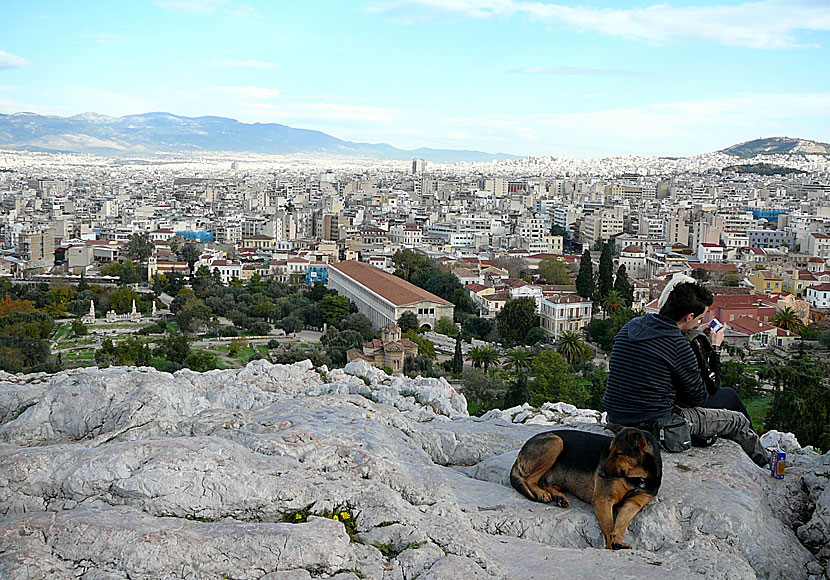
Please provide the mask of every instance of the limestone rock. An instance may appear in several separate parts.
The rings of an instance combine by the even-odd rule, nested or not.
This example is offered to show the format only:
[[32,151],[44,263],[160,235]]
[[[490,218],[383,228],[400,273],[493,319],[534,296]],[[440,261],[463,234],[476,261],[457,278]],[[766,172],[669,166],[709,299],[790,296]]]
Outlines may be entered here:
[[[338,368],[321,373],[306,363],[279,365],[258,361],[233,371],[160,373],[148,368],[83,369],[0,381],[0,577],[123,580],[130,578],[250,578],[280,580],[316,578],[406,580],[473,578],[645,578],[808,579],[825,575],[830,514],[830,456],[803,449],[787,435],[768,435],[789,446],[786,479],[773,479],[730,441],[678,455],[664,454],[665,479],[657,499],[634,518],[627,535],[632,551],[607,552],[592,507],[574,499],[569,509],[531,502],[509,487],[508,471],[521,445],[534,434],[571,421],[588,431],[603,432],[598,413],[553,403],[538,410],[527,405],[472,418],[466,416],[466,401],[445,380],[367,375],[369,383]],[[372,372],[355,363],[352,372]]]

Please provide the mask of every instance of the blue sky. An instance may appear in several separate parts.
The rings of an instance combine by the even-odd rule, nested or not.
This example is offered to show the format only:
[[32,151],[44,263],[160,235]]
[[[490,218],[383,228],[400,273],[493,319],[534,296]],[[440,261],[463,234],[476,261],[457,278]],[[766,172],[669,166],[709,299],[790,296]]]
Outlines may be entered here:
[[271,122],[319,130],[347,140],[388,143],[402,148],[431,147],[579,157],[614,155],[688,155],[711,151],[753,138],[784,135],[830,142],[830,0],[787,1],[675,0],[655,2],[479,0],[256,1],[218,0],[111,0],[106,2],[5,0],[0,38],[0,113],[25,111],[66,116],[89,111],[115,116],[159,110],[186,116],[217,115],[249,122]]

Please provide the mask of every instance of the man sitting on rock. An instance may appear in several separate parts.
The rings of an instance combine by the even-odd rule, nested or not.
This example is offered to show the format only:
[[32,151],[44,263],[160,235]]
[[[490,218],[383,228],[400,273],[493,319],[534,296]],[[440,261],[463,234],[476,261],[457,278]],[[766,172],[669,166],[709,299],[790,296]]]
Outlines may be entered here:
[[[713,300],[713,294],[698,283],[681,282],[674,286],[658,314],[647,314],[629,321],[616,335],[609,363],[609,374],[603,403],[608,415],[608,422],[647,429],[657,434],[658,423],[678,414],[687,422],[691,435],[709,439],[716,435],[737,442],[756,464],[763,467],[769,463],[770,453],[764,448],[746,416],[736,411],[718,408],[705,408],[708,396],[694,352],[683,332],[696,328]],[[719,347],[723,339],[723,329],[711,335],[712,345]]]

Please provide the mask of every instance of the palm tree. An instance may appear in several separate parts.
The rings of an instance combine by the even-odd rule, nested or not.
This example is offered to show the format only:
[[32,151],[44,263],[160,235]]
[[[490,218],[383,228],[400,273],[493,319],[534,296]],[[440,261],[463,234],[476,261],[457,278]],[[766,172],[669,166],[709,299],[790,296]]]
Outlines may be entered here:
[[482,365],[482,347],[473,347],[468,351],[467,356],[467,360],[472,363],[473,368],[480,368]]
[[524,348],[518,347],[510,350],[506,353],[504,366],[511,370],[516,376],[521,375],[531,367],[531,356],[529,351]]
[[612,315],[622,310],[625,306],[625,301],[621,294],[616,290],[610,290],[602,304],[603,309],[609,314]]
[[772,319],[772,324],[780,328],[799,334],[804,330],[805,325],[799,317],[798,314],[789,307],[786,307],[782,310],[776,311]]
[[500,356],[499,352],[495,347],[489,346],[485,346],[480,348],[481,354],[481,362],[483,366],[483,370],[487,372],[490,365],[498,365],[500,360]]
[[556,351],[564,357],[571,366],[586,357],[587,351],[590,347],[583,343],[578,333],[571,331],[564,331],[556,344]]

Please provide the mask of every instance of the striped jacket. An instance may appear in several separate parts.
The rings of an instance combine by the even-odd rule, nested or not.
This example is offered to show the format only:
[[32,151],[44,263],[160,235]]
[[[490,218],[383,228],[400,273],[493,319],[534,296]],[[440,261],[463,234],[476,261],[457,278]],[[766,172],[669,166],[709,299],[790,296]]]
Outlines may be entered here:
[[608,414],[608,422],[626,425],[634,425],[669,415],[675,404],[688,407],[701,406],[707,399],[707,393],[694,352],[676,323],[668,317],[650,313],[627,322],[615,337],[609,364],[609,372],[603,404]]

